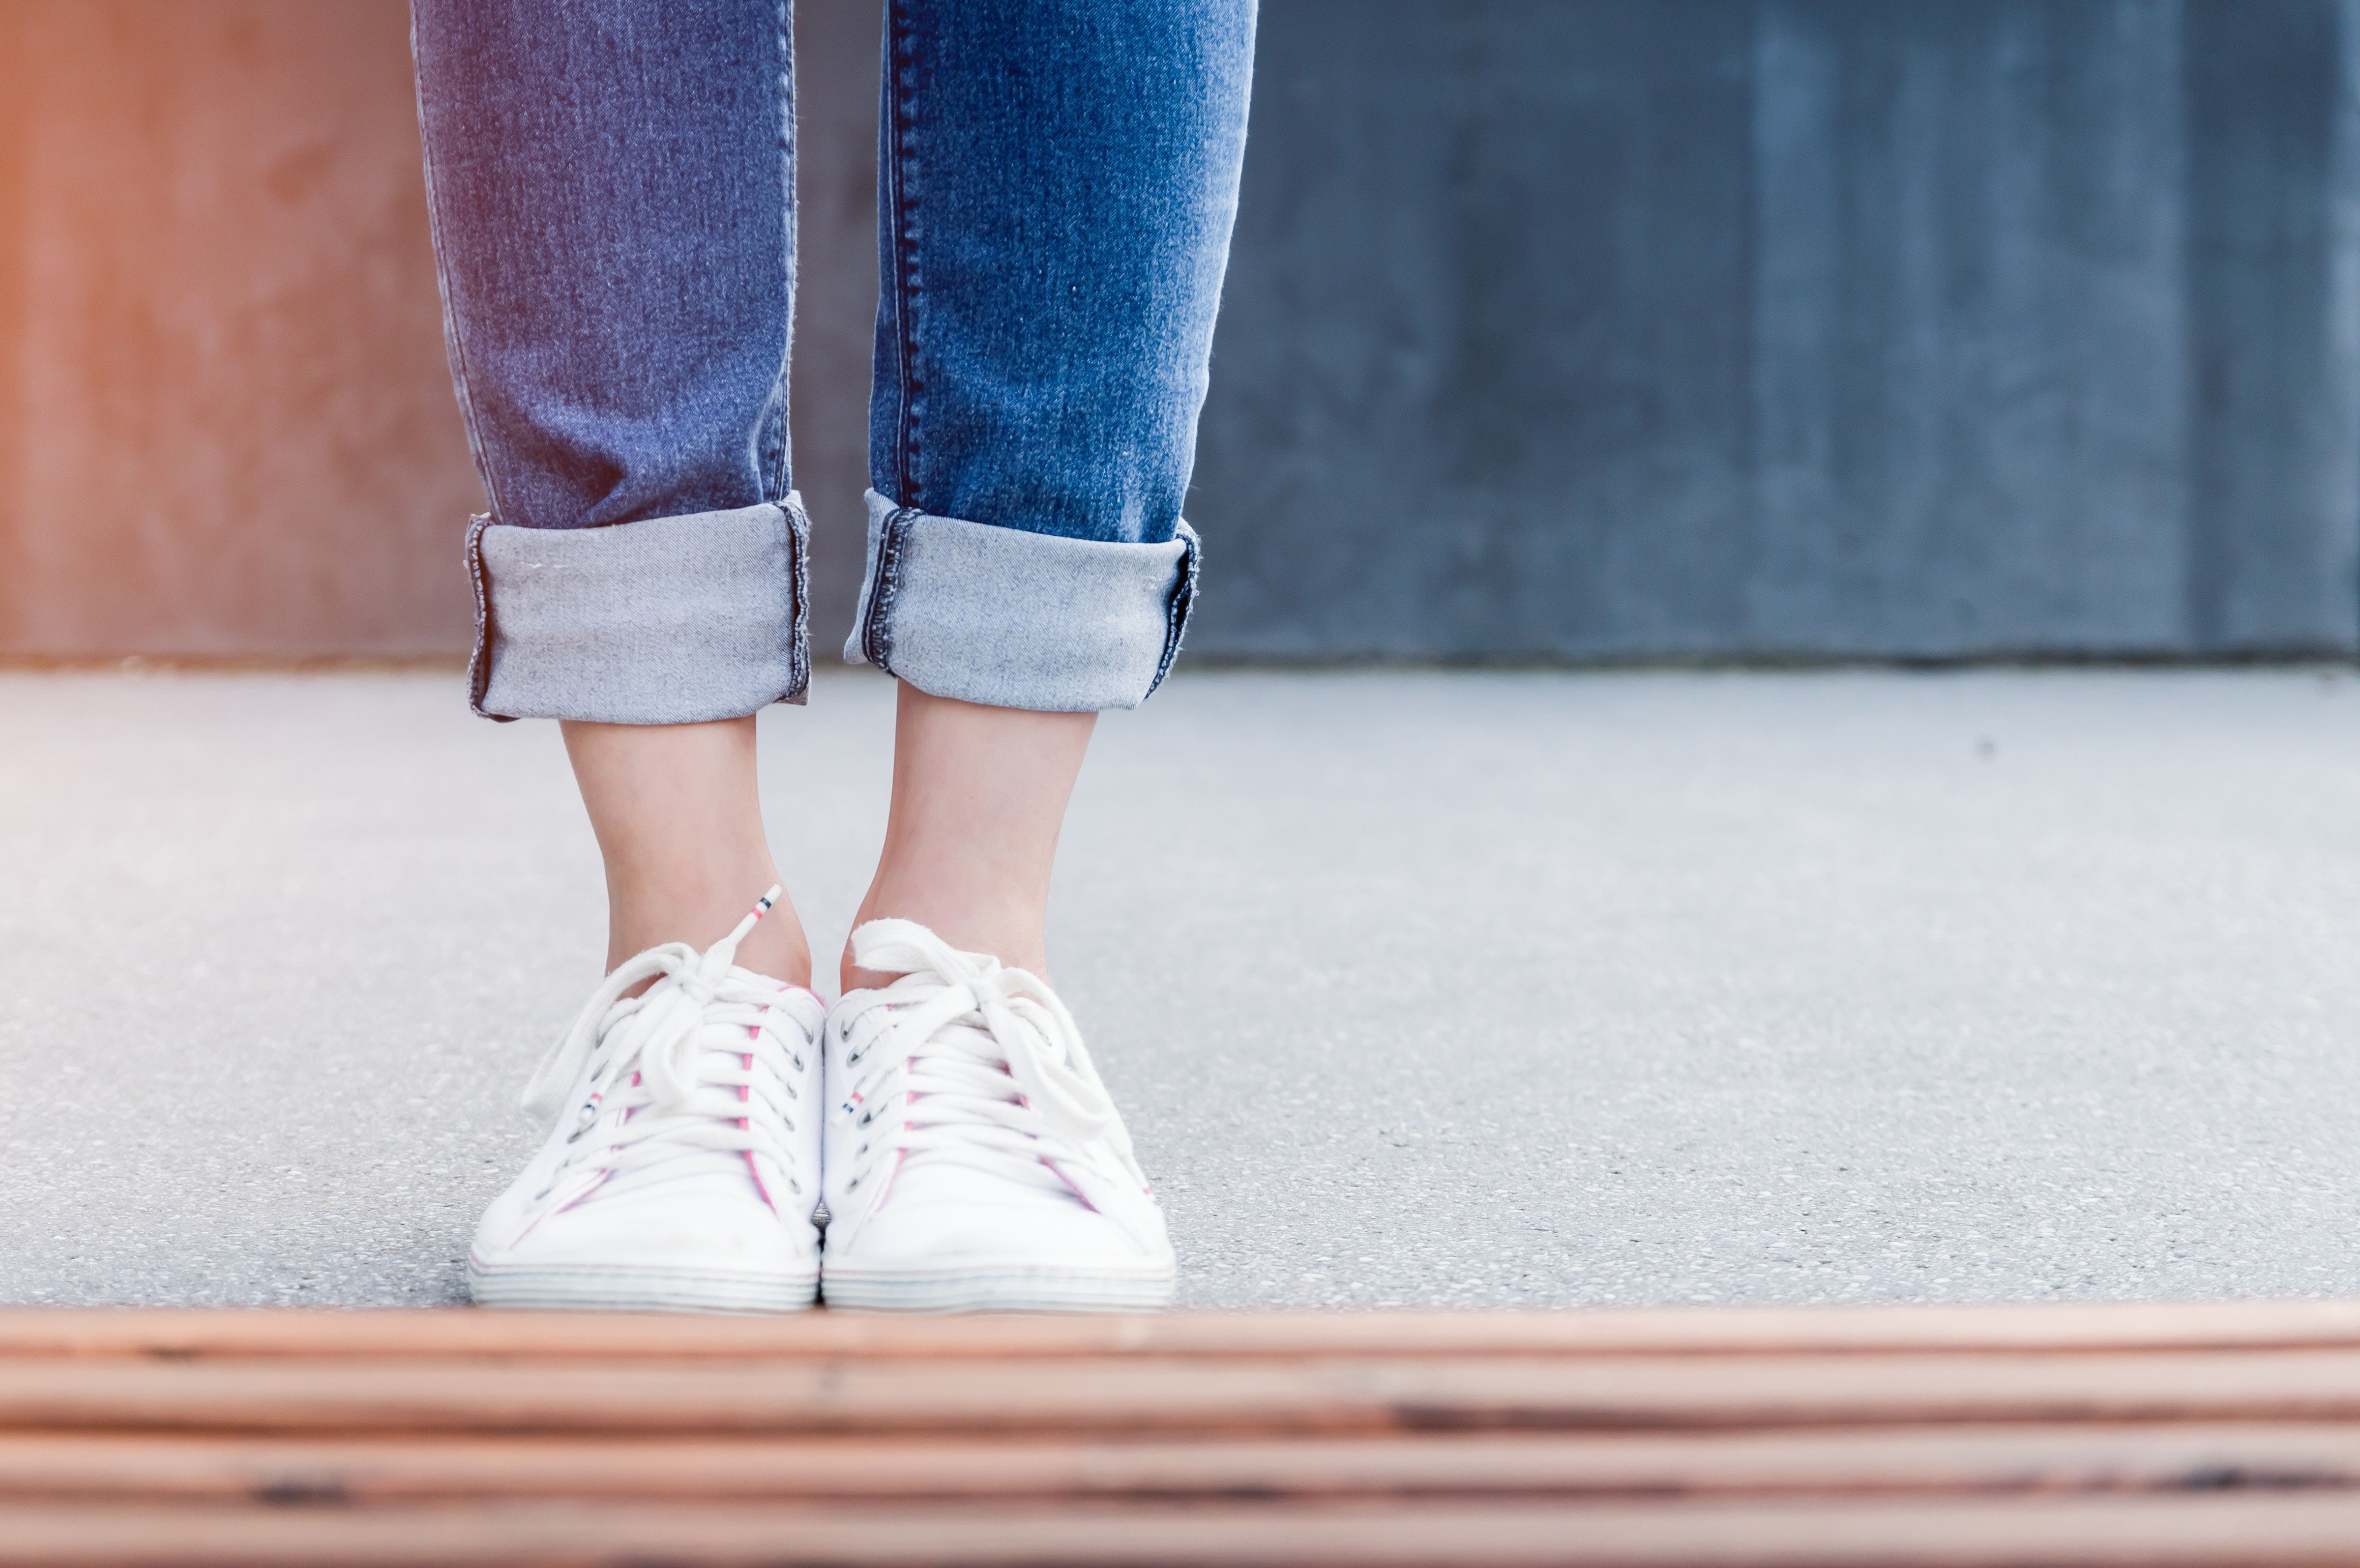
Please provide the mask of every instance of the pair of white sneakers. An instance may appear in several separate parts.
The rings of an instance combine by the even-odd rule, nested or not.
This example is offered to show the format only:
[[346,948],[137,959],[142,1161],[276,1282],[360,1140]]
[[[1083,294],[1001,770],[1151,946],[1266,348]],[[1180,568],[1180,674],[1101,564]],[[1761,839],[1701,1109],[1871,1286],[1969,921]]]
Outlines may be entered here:
[[954,948],[914,921],[874,920],[853,933],[856,964],[902,976],[884,988],[850,992],[829,1009],[814,994],[734,965],[736,949],[780,893],[774,887],[728,936],[704,952],[674,942],[643,952],[612,973],[535,1073],[525,1105],[553,1120],[543,1148],[484,1216],[469,1255],[469,1286],[476,1302],[497,1306],[776,1312],[827,1302],[863,1310],[1150,1311],[1169,1302],[1175,1268],[1162,1214],[1069,1013],[1040,977]]

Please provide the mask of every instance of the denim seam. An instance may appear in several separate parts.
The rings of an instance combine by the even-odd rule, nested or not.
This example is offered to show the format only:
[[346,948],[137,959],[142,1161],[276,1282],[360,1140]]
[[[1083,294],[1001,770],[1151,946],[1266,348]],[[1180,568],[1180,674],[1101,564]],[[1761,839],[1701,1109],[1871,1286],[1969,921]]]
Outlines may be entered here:
[[490,681],[491,646],[494,631],[487,578],[481,553],[481,538],[493,520],[489,514],[474,515],[466,537],[466,564],[475,601],[475,636],[470,659],[468,674],[470,709],[478,715],[501,723],[511,722],[508,716],[489,713],[484,705]]
[[482,436],[479,417],[473,396],[468,354],[452,299],[442,212],[434,173],[435,162],[426,105],[423,71],[418,70],[418,27],[413,10],[410,36],[413,64],[414,91],[423,156],[424,184],[429,215],[431,247],[434,255],[438,293],[454,390],[474,463],[486,492],[491,517],[506,516],[501,490]]
[[905,506],[893,512],[880,529],[866,618],[861,629],[862,656],[880,671],[890,673],[890,612],[899,589],[903,542],[909,525],[922,514]]
[[905,0],[889,0],[888,16],[893,144],[887,153],[890,188],[890,231],[893,262],[897,396],[893,494],[906,506],[919,505],[914,478],[919,382],[914,313],[917,266],[909,222],[914,201],[911,175],[915,155],[911,145],[915,134],[914,90],[908,79],[916,53]]
[[782,285],[788,302],[786,337],[781,346],[780,370],[771,388],[776,452],[766,499],[781,506],[792,488],[791,381],[793,310],[798,256],[795,212],[795,137],[791,0],[780,0],[778,8],[781,64],[779,85],[780,142],[783,221],[786,228]]
[[1183,520],[1177,526],[1176,536],[1184,540],[1184,556],[1168,604],[1168,628],[1166,640],[1155,675],[1141,699],[1142,702],[1161,686],[1176,659],[1197,594],[1201,540],[1193,528]]
[[790,690],[781,700],[798,706],[806,703],[810,675],[810,655],[808,637],[809,578],[808,547],[811,525],[806,512],[791,494],[779,504],[788,519],[791,544],[789,596],[792,620],[790,659]]

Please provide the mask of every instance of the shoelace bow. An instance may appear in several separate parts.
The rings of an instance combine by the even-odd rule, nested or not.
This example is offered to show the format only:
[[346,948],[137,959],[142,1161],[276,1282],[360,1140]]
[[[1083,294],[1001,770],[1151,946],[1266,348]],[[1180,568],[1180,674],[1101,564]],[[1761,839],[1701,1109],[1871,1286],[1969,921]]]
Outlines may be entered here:
[[[548,1191],[563,1182],[570,1170],[589,1175],[645,1167],[693,1149],[767,1156],[800,1192],[781,1133],[792,1129],[792,1113],[772,1089],[792,1097],[789,1066],[800,1073],[802,1061],[765,1026],[781,993],[732,970],[738,946],[782,891],[773,886],[729,934],[702,953],[683,942],[662,943],[626,961],[607,977],[538,1067],[523,1096],[524,1107],[549,1123],[574,1103],[568,1098],[595,1057],[596,1066],[574,1112],[581,1120],[569,1140],[581,1139],[606,1113],[620,1110],[624,1118],[594,1147],[566,1157]],[[722,1051],[706,1043],[704,1031],[714,1026],[737,1026],[748,1038]],[[769,1074],[716,1068],[708,1057],[748,1057],[772,1069]],[[655,983],[636,998],[622,995],[649,979]],[[754,1116],[757,1098],[775,1116]]]
[[[1089,1161],[1092,1144],[1112,1154],[1123,1176],[1146,1188],[1129,1138],[1067,1009],[1041,978],[986,955],[957,951],[923,926],[900,919],[868,922],[853,933],[854,964],[863,968],[902,974],[895,983],[854,1001],[845,1028],[874,1007],[890,1009],[885,1031],[847,1057],[849,1066],[881,1051],[885,1055],[855,1083],[846,1106],[862,1105],[855,1123],[876,1126],[876,1135],[862,1145],[854,1187],[889,1153],[955,1161],[1045,1186],[1069,1186],[1054,1169],[1055,1161]],[[897,1117],[890,1100],[896,1093],[906,1100]],[[897,1070],[903,1075],[897,1085],[885,1082]]]

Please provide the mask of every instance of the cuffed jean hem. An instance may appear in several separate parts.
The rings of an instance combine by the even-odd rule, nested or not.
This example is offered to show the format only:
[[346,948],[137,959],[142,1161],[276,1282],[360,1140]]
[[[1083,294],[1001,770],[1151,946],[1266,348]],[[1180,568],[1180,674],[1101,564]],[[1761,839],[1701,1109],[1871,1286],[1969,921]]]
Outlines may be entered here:
[[990,705],[1053,713],[1137,707],[1162,682],[1179,649],[1196,589],[1198,538],[1184,521],[1168,544],[1138,544],[1077,539],[923,514],[870,492],[866,571],[846,660],[875,665],[930,694]]
[[578,529],[532,529],[475,518],[468,538],[468,561],[477,601],[477,636],[469,671],[475,712],[495,719],[542,717],[644,724],[691,723],[745,716],[773,702],[802,702],[808,684],[808,520],[796,494],[780,503]]

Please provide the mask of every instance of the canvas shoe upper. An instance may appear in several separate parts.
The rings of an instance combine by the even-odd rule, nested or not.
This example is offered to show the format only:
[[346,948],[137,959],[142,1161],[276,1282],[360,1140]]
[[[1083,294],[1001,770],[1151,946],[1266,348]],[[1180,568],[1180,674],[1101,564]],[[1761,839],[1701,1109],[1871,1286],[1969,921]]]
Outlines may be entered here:
[[816,1292],[822,1056],[816,1045],[825,1008],[811,993],[734,965],[736,948],[780,893],[774,887],[729,936],[703,952],[672,942],[639,953],[610,975],[536,1072],[525,1105],[552,1122],[541,1149],[482,1218],[469,1256],[470,1291],[481,1304],[764,1312],[809,1306]]
[[850,992],[829,1012],[825,1030],[829,1101],[825,1149],[825,1189],[830,1218],[825,1243],[822,1291],[832,1305],[917,1310],[1145,1310],[1168,1303],[1175,1269],[1163,1215],[1071,1016],[1043,979],[984,955],[959,952],[918,923],[890,919],[864,924],[852,936],[856,964],[901,975],[888,987]]

